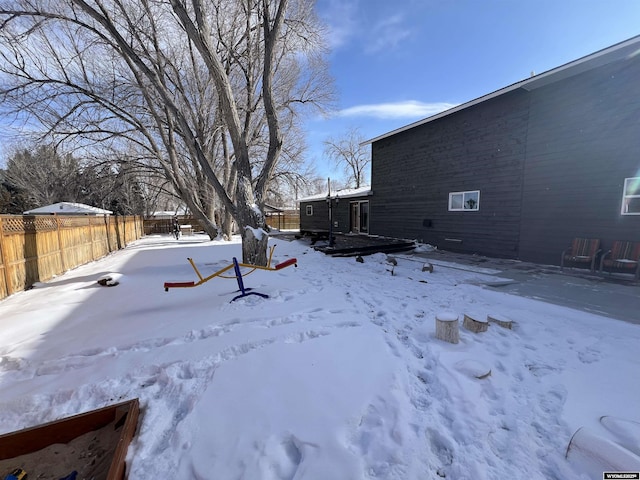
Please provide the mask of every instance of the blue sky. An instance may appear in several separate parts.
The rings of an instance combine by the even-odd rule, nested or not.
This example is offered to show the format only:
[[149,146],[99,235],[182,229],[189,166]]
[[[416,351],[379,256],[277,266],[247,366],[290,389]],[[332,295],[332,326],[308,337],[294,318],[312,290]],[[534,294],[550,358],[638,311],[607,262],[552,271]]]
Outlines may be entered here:
[[357,127],[369,139],[443,110],[449,106],[463,103],[529,77],[532,71],[538,74],[640,34],[640,0],[317,0],[317,12],[330,28],[330,66],[338,94],[338,110],[331,118],[312,118],[307,123],[308,157],[322,176],[340,177],[323,154],[322,142],[329,136],[338,137],[347,127]]

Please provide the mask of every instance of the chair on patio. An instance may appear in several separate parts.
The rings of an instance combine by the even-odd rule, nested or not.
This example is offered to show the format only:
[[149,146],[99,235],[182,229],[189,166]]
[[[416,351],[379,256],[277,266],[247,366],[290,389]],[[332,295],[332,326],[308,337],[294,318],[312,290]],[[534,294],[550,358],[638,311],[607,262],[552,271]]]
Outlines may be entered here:
[[600,248],[600,239],[575,238],[570,247],[564,250],[561,257],[561,268],[562,270],[567,262],[573,264],[589,265],[591,271],[594,271],[596,258],[601,251]]
[[606,266],[610,274],[615,270],[634,274],[636,282],[640,277],[640,242],[622,241],[614,241],[611,249],[604,253],[600,262],[600,272],[602,273]]

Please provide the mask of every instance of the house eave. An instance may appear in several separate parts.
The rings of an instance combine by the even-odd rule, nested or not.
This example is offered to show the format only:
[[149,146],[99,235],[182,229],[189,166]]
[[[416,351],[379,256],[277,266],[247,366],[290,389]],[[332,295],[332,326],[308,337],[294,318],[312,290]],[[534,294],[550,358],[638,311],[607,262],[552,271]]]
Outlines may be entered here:
[[365,141],[360,144],[364,146],[370,144],[422,125],[442,118],[513,91],[519,89],[530,91],[606,64],[640,54],[640,35],[632,38],[547,71],[510,85],[434,115],[399,128]]

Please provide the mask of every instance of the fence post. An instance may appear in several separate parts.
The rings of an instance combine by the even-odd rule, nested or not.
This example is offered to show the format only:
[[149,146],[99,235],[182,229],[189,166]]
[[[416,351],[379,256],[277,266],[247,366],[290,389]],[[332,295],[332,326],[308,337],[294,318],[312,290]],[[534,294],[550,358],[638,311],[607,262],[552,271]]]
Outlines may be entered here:
[[98,252],[99,257],[96,257],[94,241],[93,226],[93,217],[89,216],[88,215],[89,225],[90,240],[91,256],[92,260],[96,260],[96,258],[101,258],[99,253]]
[[7,296],[13,294],[13,286],[10,280],[8,260],[6,252],[7,247],[5,243],[3,229],[3,220],[1,215],[0,218],[0,251],[1,255],[0,260],[3,266],[6,289]]
[[60,220],[58,215],[54,215],[56,223],[57,236],[58,240],[58,247],[61,264],[61,273],[66,272],[65,258],[62,241]]

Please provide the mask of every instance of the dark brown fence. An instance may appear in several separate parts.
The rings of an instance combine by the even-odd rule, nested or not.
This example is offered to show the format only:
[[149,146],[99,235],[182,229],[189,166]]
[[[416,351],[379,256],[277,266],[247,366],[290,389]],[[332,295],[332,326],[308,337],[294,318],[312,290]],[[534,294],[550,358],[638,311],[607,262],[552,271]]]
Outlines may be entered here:
[[[296,211],[287,211],[283,213],[266,214],[267,225],[274,229],[285,230],[299,230],[299,213]],[[156,234],[171,233],[172,229],[172,220],[168,218],[153,218],[144,220],[144,231],[145,235]],[[177,219],[180,225],[191,225],[194,232],[200,232],[205,230],[199,220],[186,216],[181,216]]]
[[29,288],[36,282],[48,280],[68,270],[93,261],[125,246],[143,236],[143,226],[141,217],[101,216],[28,216],[0,215],[0,300],[12,294]]
[[277,213],[267,214],[266,220],[268,225],[272,228],[283,230],[299,230],[300,225],[299,212],[294,210],[288,210],[282,213]]

